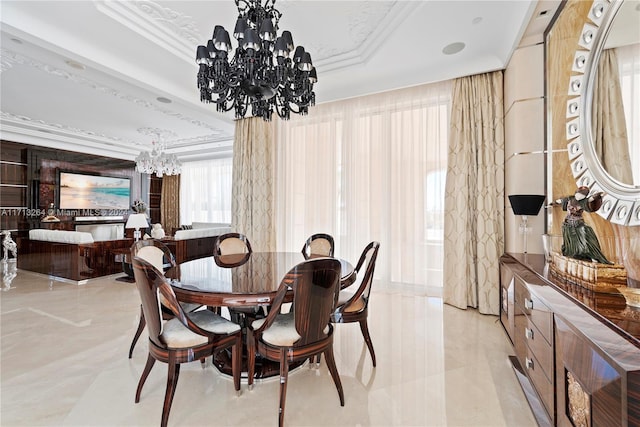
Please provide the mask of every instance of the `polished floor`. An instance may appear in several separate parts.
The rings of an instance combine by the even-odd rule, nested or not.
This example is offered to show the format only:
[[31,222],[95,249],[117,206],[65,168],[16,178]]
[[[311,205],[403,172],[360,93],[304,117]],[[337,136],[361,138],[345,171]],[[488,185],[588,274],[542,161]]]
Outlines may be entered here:
[[[378,284],[371,301],[369,325],[379,364],[374,370],[357,324],[337,325],[334,353],[345,392],[345,406],[341,408],[334,385],[324,363],[318,369],[304,365],[289,376],[285,424],[292,426],[536,426],[535,422],[507,358],[512,351],[497,317],[480,315],[474,310],[459,310],[443,304],[441,298]],[[157,363],[146,382],[139,404],[134,404],[135,388],[146,359],[146,334],[142,336],[131,359],[127,358],[128,347],[138,322],[139,298],[134,284],[116,281],[114,275],[81,286],[58,282],[27,272],[19,271],[9,288],[5,282],[0,296],[1,320],[1,351],[0,355],[1,401],[0,426],[155,426],[159,425],[166,381],[166,365]],[[183,365],[169,420],[170,426],[277,426],[278,380],[259,381],[251,392],[244,383],[240,397],[236,395],[231,381],[220,373],[208,362],[204,370],[199,362]]]

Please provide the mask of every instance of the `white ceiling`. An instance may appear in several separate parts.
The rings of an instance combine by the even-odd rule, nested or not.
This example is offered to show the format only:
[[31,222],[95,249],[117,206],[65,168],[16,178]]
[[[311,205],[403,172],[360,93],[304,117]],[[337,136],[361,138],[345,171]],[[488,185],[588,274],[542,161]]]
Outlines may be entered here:
[[[231,33],[237,14],[233,0],[201,1],[89,1],[21,1],[2,0],[0,4],[1,38],[0,138],[132,160],[143,149],[149,149],[152,139],[143,129],[155,129],[167,135],[168,151],[176,153],[184,161],[215,156],[230,152],[234,130],[233,113],[219,114],[211,106],[200,103],[196,82],[195,50],[197,45],[205,44],[216,24],[224,25]],[[521,40],[541,35],[560,1],[501,1],[337,1],[281,0],[276,6],[282,13],[279,30],[291,30],[295,44],[302,44],[311,54],[320,79],[315,87],[317,103],[325,102],[504,68]],[[465,42],[466,48],[456,55],[443,55],[442,48],[453,42]],[[169,98],[170,103],[158,102],[159,97]]]

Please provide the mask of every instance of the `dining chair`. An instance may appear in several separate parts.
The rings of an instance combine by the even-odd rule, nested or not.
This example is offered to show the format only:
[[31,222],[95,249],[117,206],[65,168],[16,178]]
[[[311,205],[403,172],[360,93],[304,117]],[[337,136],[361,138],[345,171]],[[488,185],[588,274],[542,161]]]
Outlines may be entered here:
[[[348,287],[341,290],[339,294],[337,305],[331,316],[331,323],[351,323],[358,322],[364,339],[372,358],[373,366],[376,367],[376,358],[367,323],[368,315],[368,307],[377,256],[380,244],[374,241],[367,245],[363,251],[355,268],[356,276],[355,282]],[[321,354],[315,354],[316,364],[320,364]],[[366,265],[363,276],[360,273],[361,269]],[[313,363],[313,356],[308,360]]]
[[[134,243],[131,247],[131,258],[137,256],[149,262],[161,273],[169,268],[176,267],[176,264],[174,256],[168,247],[160,241],[153,239],[141,240]],[[146,322],[143,309],[141,304],[140,309],[139,324],[129,349],[129,359],[131,359],[135,346],[145,327]],[[173,317],[173,313],[165,306],[163,298],[161,296],[161,311],[163,320],[169,320]],[[196,310],[202,306],[200,304],[180,303],[184,311],[188,313]]]
[[[367,323],[368,313],[368,307],[377,257],[380,244],[379,242],[373,241],[367,245],[363,251],[355,268],[356,274],[356,282],[350,286],[340,291],[337,306],[331,316],[332,323],[349,323],[358,322],[364,339],[371,355],[373,366],[376,367],[376,358]],[[360,275],[360,270],[366,265],[363,276]]]
[[214,255],[242,254],[247,253],[251,253],[252,251],[251,245],[248,238],[243,234],[232,232],[233,233],[228,233],[218,236],[214,243]]
[[302,249],[302,254],[304,255],[305,259],[309,259],[312,255],[321,256],[325,256],[334,257],[334,240],[332,236],[328,234],[322,233],[317,233],[310,236],[306,241]]
[[[283,425],[284,419],[289,363],[308,358],[314,354],[324,353],[327,365],[337,389],[341,406],[344,406],[344,395],[341,382],[334,359],[333,346],[333,327],[330,321],[331,314],[335,308],[338,296],[341,271],[340,261],[332,258],[317,258],[302,262],[291,269],[282,279],[272,304],[272,308],[266,318],[255,320],[247,329],[247,357],[249,390],[253,387],[256,354],[272,361],[280,362],[280,383],[279,426]],[[281,313],[280,309],[287,295],[291,290],[293,294],[291,309],[286,313]]]
[[[214,255],[221,256],[226,256],[226,262],[216,259],[216,264],[231,267],[242,264],[247,261],[246,255],[253,253],[249,239],[241,233],[231,232],[219,236],[214,242]],[[239,323],[244,327],[247,323],[247,315],[250,321],[254,319],[260,312],[260,307],[238,307],[228,308],[230,314],[233,320]],[[238,258],[230,257],[232,255],[238,255]]]
[[[166,427],[178,380],[181,364],[198,360],[202,362],[209,356],[220,350],[231,348],[232,356],[232,373],[235,390],[240,394],[240,372],[242,360],[242,334],[239,326],[208,310],[202,310],[186,313],[176,298],[168,279],[150,262],[135,255],[132,260],[136,285],[140,295],[149,335],[148,358],[136,390],[135,403],[139,403],[141,391],[148,376],[156,361],[167,363],[168,367],[167,383],[161,421],[161,426]],[[163,323],[162,308],[159,301],[160,297],[164,298],[164,306],[171,311],[173,318]]]

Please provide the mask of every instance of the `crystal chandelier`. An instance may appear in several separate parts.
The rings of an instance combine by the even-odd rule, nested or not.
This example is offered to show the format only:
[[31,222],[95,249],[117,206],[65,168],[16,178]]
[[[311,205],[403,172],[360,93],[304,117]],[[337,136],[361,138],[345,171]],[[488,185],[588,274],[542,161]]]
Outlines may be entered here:
[[270,121],[274,110],[284,120],[290,119],[290,113],[306,115],[309,107],[315,105],[315,94],[312,87],[317,80],[317,74],[312,62],[310,54],[301,46],[294,47],[292,36],[289,31],[283,31],[281,35],[277,35],[279,20],[282,14],[274,8],[275,0],[266,0],[263,5],[261,0],[235,0],[239,13],[233,34],[239,44],[231,58],[230,54],[232,50],[229,34],[222,26],[215,25],[212,38],[206,45],[197,46],[196,63],[200,65],[197,80],[201,101],[205,103],[215,103],[217,112],[225,112],[235,108],[235,118],[243,118],[251,105],[251,115]]
[[181,173],[181,164],[176,155],[166,153],[166,143],[162,138],[164,134],[172,133],[167,131],[164,132],[156,129],[142,128],[137,132],[150,135],[155,135],[156,137],[152,142],[152,148],[151,152],[147,151],[143,151],[135,158],[136,166],[136,171],[140,173],[150,174],[154,174],[158,177],[165,175],[177,175]]

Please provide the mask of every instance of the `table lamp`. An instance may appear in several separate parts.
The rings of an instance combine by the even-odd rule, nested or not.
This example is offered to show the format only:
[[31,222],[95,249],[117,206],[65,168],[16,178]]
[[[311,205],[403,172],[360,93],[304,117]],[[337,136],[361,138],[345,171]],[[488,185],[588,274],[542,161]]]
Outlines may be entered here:
[[529,230],[528,225],[528,215],[537,216],[545,200],[545,195],[509,195],[509,200],[513,211],[515,215],[521,215],[521,223],[519,227],[520,233],[524,235],[523,240],[523,253],[527,254],[527,234]]
[[133,228],[135,229],[134,234],[134,239],[136,242],[140,239],[141,235],[140,229],[143,228],[144,229],[148,228],[148,224],[147,219],[145,214],[130,214],[125,226],[125,228],[129,229]]

